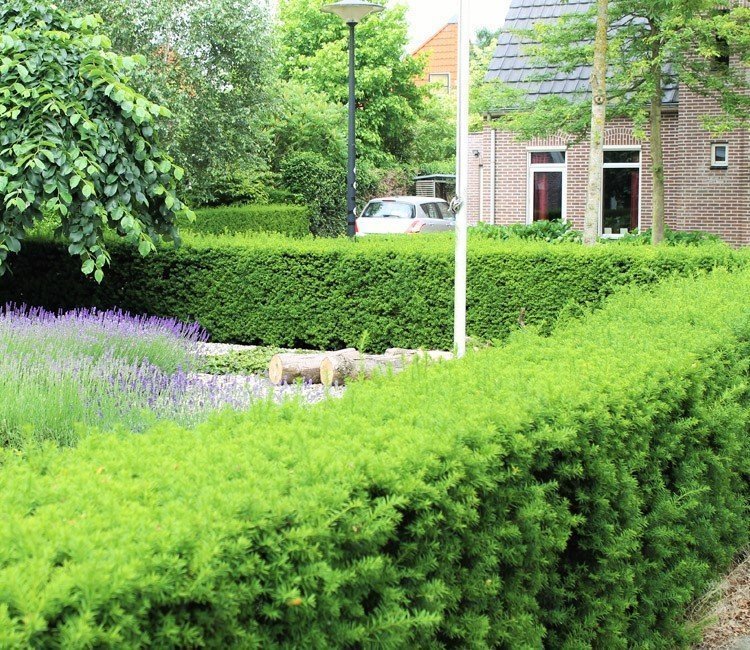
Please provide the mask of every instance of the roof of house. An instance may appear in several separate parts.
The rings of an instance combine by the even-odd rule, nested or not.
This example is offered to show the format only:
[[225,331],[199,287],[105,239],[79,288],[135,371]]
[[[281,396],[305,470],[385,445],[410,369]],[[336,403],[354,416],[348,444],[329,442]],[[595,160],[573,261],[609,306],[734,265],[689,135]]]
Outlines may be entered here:
[[[512,0],[503,29],[499,35],[497,47],[485,78],[487,81],[496,79],[526,90],[532,100],[551,95],[555,95],[572,97],[589,91],[591,66],[582,66],[570,72],[558,72],[554,74],[554,69],[542,67],[529,56],[524,54],[521,42],[512,31],[530,29],[537,21],[555,21],[565,14],[588,11],[595,4],[595,0],[569,0],[565,3],[561,0]],[[676,84],[665,88],[664,103],[676,103],[678,99],[678,88]],[[537,81],[543,74],[546,80]]]

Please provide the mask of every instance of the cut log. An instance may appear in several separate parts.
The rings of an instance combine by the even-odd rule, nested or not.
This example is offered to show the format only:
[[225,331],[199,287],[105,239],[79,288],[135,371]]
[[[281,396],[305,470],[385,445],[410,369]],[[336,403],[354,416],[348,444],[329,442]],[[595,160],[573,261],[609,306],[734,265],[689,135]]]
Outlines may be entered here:
[[277,385],[284,383],[291,383],[299,379],[311,383],[321,383],[320,372],[321,363],[326,356],[347,355],[359,355],[352,347],[335,352],[329,353],[283,353],[272,356],[269,366],[269,378],[271,382]]
[[271,359],[269,366],[269,378],[273,384],[291,383],[298,379],[313,383],[320,383],[320,365],[325,356],[321,354],[282,353],[274,355]]
[[320,364],[320,379],[324,386],[341,385],[345,384],[347,380],[355,379],[359,377],[370,378],[375,372],[386,372],[390,371],[397,372],[404,368],[411,360],[404,355],[362,355],[358,356],[346,355],[327,355]]

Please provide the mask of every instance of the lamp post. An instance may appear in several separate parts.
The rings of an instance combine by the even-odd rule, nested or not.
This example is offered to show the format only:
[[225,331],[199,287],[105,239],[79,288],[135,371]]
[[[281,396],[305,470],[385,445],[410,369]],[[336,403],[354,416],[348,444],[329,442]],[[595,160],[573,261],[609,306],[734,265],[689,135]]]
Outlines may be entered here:
[[355,133],[355,26],[368,14],[381,11],[385,8],[381,5],[359,0],[339,0],[341,1],[323,6],[321,11],[338,15],[349,26],[349,43],[348,47],[349,65],[348,138],[347,198],[347,235],[353,238],[355,234],[356,206],[356,156]]

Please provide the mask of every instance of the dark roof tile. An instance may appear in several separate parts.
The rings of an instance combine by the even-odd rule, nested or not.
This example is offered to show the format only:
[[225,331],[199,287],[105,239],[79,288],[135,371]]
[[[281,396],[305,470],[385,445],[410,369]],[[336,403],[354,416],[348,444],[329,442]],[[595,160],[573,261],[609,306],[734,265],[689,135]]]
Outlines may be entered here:
[[[512,0],[505,22],[503,31],[499,34],[497,47],[488,68],[485,79],[489,81],[495,79],[524,89],[532,100],[542,96],[552,94],[571,97],[575,94],[585,93],[589,91],[590,66],[583,66],[568,73],[558,73],[552,80],[539,81],[540,74],[546,69],[537,65],[529,56],[524,54],[522,45],[512,31],[530,29],[537,21],[554,21],[564,14],[575,12],[585,12],[594,5],[595,0],[569,0],[565,3],[561,0]],[[678,98],[677,86],[673,85],[665,88],[664,103],[675,103]]]

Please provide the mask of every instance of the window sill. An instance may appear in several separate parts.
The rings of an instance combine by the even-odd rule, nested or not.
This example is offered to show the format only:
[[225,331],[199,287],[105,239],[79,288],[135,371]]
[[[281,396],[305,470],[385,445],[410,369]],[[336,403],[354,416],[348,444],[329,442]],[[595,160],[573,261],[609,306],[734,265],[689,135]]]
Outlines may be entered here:
[[719,170],[723,171],[728,169],[728,165],[712,165],[711,167],[710,165],[710,170],[718,171]]

